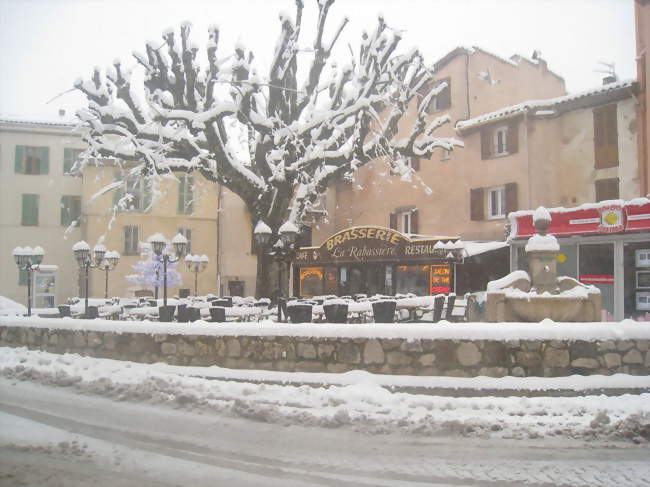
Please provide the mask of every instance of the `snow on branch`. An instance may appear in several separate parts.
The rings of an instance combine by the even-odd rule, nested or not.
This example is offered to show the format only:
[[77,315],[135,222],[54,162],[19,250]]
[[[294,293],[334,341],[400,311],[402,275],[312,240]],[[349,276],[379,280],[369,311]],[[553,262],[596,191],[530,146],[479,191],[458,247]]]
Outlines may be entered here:
[[[133,51],[134,67],[115,59],[105,73],[94,67],[89,79],[78,79],[73,86],[85,94],[89,105],[77,112],[89,147],[85,158],[108,157],[136,163],[141,177],[159,176],[175,172],[199,172],[208,180],[225,186],[241,197],[255,222],[265,220],[275,233],[287,217],[299,224],[309,209],[336,179],[346,177],[368,162],[378,158],[430,157],[433,150],[440,147],[450,150],[461,144],[454,140],[435,138],[434,133],[448,118],[429,120],[422,107],[445,86],[438,85],[418,104],[412,124],[402,123],[406,114],[412,111],[424,86],[433,86],[433,76],[416,48],[403,54],[396,53],[402,36],[379,16],[373,34],[363,33],[357,52],[349,45],[350,58],[339,66],[332,58],[335,47],[349,19],[341,18],[335,28],[328,29],[328,19],[334,0],[320,0],[314,36],[310,43],[302,38],[303,0],[296,0],[295,18],[281,13],[279,34],[266,77],[259,74],[252,53],[239,42],[232,52],[219,52],[219,28],[210,26],[208,42],[202,49],[192,42],[192,25],[186,21],[177,29],[165,29],[160,40],[147,42],[144,52]],[[134,69],[144,70],[143,87],[135,86]],[[304,44],[311,46],[306,55],[296,56]],[[300,70],[299,61],[308,63]]]

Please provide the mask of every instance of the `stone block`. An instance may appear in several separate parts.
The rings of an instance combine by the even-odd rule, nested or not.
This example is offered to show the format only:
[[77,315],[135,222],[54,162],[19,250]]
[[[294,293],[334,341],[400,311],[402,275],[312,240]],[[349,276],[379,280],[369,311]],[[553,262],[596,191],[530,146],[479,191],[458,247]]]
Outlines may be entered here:
[[296,350],[296,354],[298,358],[309,359],[314,359],[317,357],[317,353],[316,348],[313,344],[309,343],[304,343],[300,342],[302,343],[298,343]]
[[644,360],[642,354],[638,350],[634,349],[630,350],[623,356],[622,361],[625,364],[643,364]]
[[169,342],[165,342],[161,344],[161,354],[164,355],[175,355],[177,352],[177,348],[176,344]]
[[471,377],[471,375],[468,371],[461,369],[452,369],[447,371],[446,371],[445,375],[447,376],[454,377]]
[[617,344],[617,350],[621,352],[624,352],[634,348],[634,342],[630,340],[625,340],[623,341],[619,341]]
[[385,354],[380,342],[376,339],[371,339],[366,342],[363,349],[363,360],[365,364],[383,364],[385,360]]
[[416,371],[416,373],[420,376],[436,376],[441,375],[441,374],[440,370],[435,367],[423,367]]
[[386,356],[387,363],[392,366],[403,366],[411,364],[412,358],[408,353],[394,350],[387,353]]
[[572,360],[583,358],[595,359],[597,355],[596,343],[582,340],[572,342],[569,346],[570,356]]
[[100,336],[97,332],[91,332],[93,331],[87,333],[87,343],[89,347],[93,347],[94,348],[99,346],[102,344],[102,340]]
[[482,364],[486,366],[494,366],[507,367],[510,363],[508,351],[503,342],[490,341],[486,341],[483,346],[482,351]]
[[616,353],[606,353],[603,357],[605,367],[610,368],[619,367],[621,364],[621,358],[620,354]]
[[408,366],[399,366],[395,369],[394,373],[398,375],[416,375],[416,370],[414,367]]
[[457,350],[457,358],[459,363],[464,366],[473,366],[478,364],[481,360],[482,356],[480,351],[478,347],[475,343],[471,342],[465,342],[460,344]]
[[317,347],[318,357],[323,360],[329,360],[333,358],[336,348],[334,344],[330,343],[319,343]]
[[601,341],[597,343],[597,350],[600,351],[615,351],[616,349],[616,344],[614,341],[610,340],[605,340],[607,341]]
[[104,333],[103,336],[103,345],[105,349],[110,350],[115,350],[116,346],[115,334],[113,333]]
[[241,356],[241,346],[239,340],[235,337],[229,337],[226,342],[226,356],[232,358]]
[[646,367],[650,367],[650,351],[646,352],[644,364]]
[[541,365],[542,362],[540,353],[536,352],[526,351],[520,351],[516,353],[516,363],[522,366],[527,367],[532,367]]
[[408,352],[424,352],[423,347],[421,341],[418,340],[414,341],[410,341],[404,340],[400,346],[400,350]]
[[511,372],[511,374],[512,376],[517,377],[524,377],[526,376],[526,372],[525,371],[522,367],[518,366],[514,366]]
[[155,343],[161,343],[167,341],[167,334],[154,334],[153,337]]
[[637,340],[636,343],[636,347],[638,351],[645,352],[649,350],[650,350],[650,340]]
[[436,357],[436,366],[442,369],[447,369],[456,367],[458,363],[457,361],[456,354],[457,344],[449,340],[445,340],[443,341],[438,341],[434,349]]
[[597,360],[593,358],[588,358],[583,357],[575,359],[571,362],[571,366],[575,368],[592,369],[596,369],[600,366]]
[[192,357],[196,355],[196,351],[195,348],[192,343],[189,343],[185,341],[181,341],[179,345],[179,348],[181,355],[188,357]]
[[85,335],[83,331],[75,331],[73,335],[73,346],[79,348],[85,347],[87,344]]
[[569,365],[570,361],[569,351],[565,349],[551,348],[547,348],[544,353],[544,365],[550,367],[565,367]]
[[400,348],[402,341],[402,339],[381,339],[381,341],[382,347],[384,351],[388,351],[398,349]]
[[338,351],[338,358],[339,362],[350,364],[357,364],[361,362],[361,355],[358,346],[352,343],[344,343],[339,346]]
[[541,351],[542,345],[542,341],[538,340],[522,340],[521,343],[521,347],[523,350],[530,351]]
[[[429,353],[427,354],[421,355],[418,360],[419,363],[424,367],[428,367],[432,366],[435,362],[437,356],[433,353]],[[431,375],[429,374],[424,374],[427,375]]]

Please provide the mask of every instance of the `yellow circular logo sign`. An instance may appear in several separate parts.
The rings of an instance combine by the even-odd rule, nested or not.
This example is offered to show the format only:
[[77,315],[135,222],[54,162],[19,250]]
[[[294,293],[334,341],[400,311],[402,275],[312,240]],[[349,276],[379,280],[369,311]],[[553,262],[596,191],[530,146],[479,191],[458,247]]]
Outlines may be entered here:
[[556,260],[560,263],[562,263],[566,262],[567,258],[566,254],[562,253],[561,253],[557,256]]

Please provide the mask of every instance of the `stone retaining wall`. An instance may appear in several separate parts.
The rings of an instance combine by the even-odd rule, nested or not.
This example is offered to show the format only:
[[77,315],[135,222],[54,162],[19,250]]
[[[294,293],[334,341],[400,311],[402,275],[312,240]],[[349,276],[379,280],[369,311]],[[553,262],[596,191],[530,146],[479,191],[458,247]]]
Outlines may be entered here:
[[206,366],[215,365],[228,368],[310,372],[344,372],[352,370],[365,370],[373,373],[463,377],[486,376],[538,376],[553,377],[573,375],[613,374],[650,375],[650,339],[626,339],[615,341],[557,340],[506,340],[488,339],[478,340],[379,338],[333,338],[286,336],[228,336],[68,330],[18,326],[0,326],[0,346],[26,346],[31,349],[59,353],[75,353],[86,356],[150,363],[161,362],[176,365]]

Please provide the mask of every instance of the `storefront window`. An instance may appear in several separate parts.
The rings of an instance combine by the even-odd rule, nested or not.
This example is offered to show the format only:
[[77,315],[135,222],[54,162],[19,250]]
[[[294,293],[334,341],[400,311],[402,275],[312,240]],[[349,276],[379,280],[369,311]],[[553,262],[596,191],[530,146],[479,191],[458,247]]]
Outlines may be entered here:
[[579,279],[582,283],[596,286],[601,290],[602,302],[602,307],[608,314],[602,318],[606,321],[613,321],[614,317],[614,245],[610,243],[606,244],[596,244],[580,245],[579,250]]
[[331,295],[338,295],[338,271],[336,267],[325,267],[324,294]]
[[626,243],[624,246],[624,317],[629,318],[646,321],[650,318],[650,242],[641,242],[637,243]]
[[323,279],[324,275],[323,271],[323,267],[308,267],[300,269],[300,295],[307,297],[318,296],[323,294]]
[[407,266],[396,266],[396,293],[403,294],[412,293],[420,296],[429,295],[429,274],[430,266],[426,265],[415,265]]

